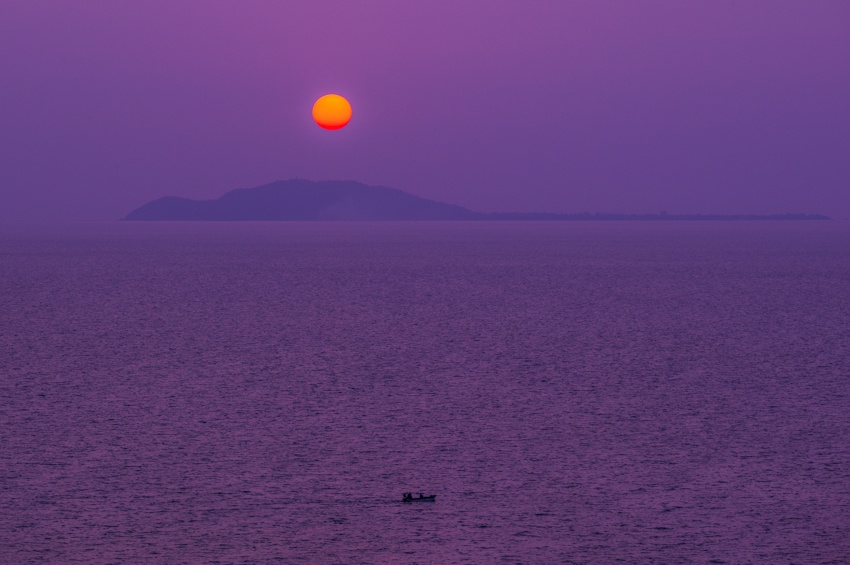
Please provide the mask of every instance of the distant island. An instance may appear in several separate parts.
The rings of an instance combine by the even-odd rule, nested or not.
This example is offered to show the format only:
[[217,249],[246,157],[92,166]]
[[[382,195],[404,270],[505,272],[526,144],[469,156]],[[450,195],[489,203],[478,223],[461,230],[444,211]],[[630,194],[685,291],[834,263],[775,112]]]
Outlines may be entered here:
[[827,216],[812,214],[789,214],[769,215],[635,214],[589,213],[565,214],[541,213],[480,213],[458,206],[426,199],[393,188],[375,187],[352,181],[312,181],[301,179],[291,179],[253,188],[233,190],[214,200],[195,200],[170,196],[152,201],[130,212],[124,219],[132,221],[630,221],[769,220],[829,220]]
[[424,199],[393,188],[368,186],[354,181],[326,181],[316,182],[300,179],[272,182],[255,188],[232,190],[216,200],[199,201],[175,197],[164,197],[144,205],[128,214],[126,220],[231,221],[336,221],[443,220],[480,220],[483,216],[462,207]]

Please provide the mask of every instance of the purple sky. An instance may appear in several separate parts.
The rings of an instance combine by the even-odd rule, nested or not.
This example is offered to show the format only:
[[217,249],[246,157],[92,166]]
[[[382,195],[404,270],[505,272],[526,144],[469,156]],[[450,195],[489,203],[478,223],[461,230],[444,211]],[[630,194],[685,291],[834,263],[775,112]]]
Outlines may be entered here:
[[[346,179],[385,185],[481,211],[778,213],[815,212],[850,217],[850,2],[821,0],[517,1],[227,1],[3,0],[0,4],[0,221],[113,220],[151,199],[166,195],[213,199],[228,190],[287,178]],[[312,101],[329,91],[345,95],[353,105],[354,117],[346,129],[328,133],[311,122]]]

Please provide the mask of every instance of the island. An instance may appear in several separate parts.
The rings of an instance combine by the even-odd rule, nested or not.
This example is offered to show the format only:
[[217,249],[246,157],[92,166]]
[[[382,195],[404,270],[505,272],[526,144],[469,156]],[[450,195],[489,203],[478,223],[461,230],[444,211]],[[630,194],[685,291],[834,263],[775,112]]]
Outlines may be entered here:
[[313,181],[302,179],[279,180],[259,187],[233,190],[214,200],[195,200],[171,196],[160,198],[133,210],[123,219],[133,221],[619,221],[630,220],[634,221],[767,220],[829,220],[827,216],[814,214],[736,215],[579,213],[573,214],[543,213],[481,213],[459,206],[422,198],[394,188],[367,185],[353,181]]

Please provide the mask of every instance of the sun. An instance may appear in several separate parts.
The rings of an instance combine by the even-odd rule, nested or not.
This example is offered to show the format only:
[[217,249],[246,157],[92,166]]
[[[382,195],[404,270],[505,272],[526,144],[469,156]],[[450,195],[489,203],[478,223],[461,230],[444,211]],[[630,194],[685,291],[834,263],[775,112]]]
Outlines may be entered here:
[[352,108],[349,102],[342,96],[335,94],[328,94],[319,98],[312,107],[312,115],[317,124],[321,127],[328,130],[337,130],[342,128],[347,125],[351,118],[352,114]]

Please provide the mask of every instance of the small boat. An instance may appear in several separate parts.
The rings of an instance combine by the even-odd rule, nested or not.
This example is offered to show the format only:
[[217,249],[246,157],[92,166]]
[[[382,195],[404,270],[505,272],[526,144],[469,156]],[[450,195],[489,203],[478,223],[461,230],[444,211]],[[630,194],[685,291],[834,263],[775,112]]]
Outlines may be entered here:
[[412,493],[404,493],[403,495],[402,502],[434,502],[436,498],[436,495],[425,496],[422,492],[418,497],[413,497]]

